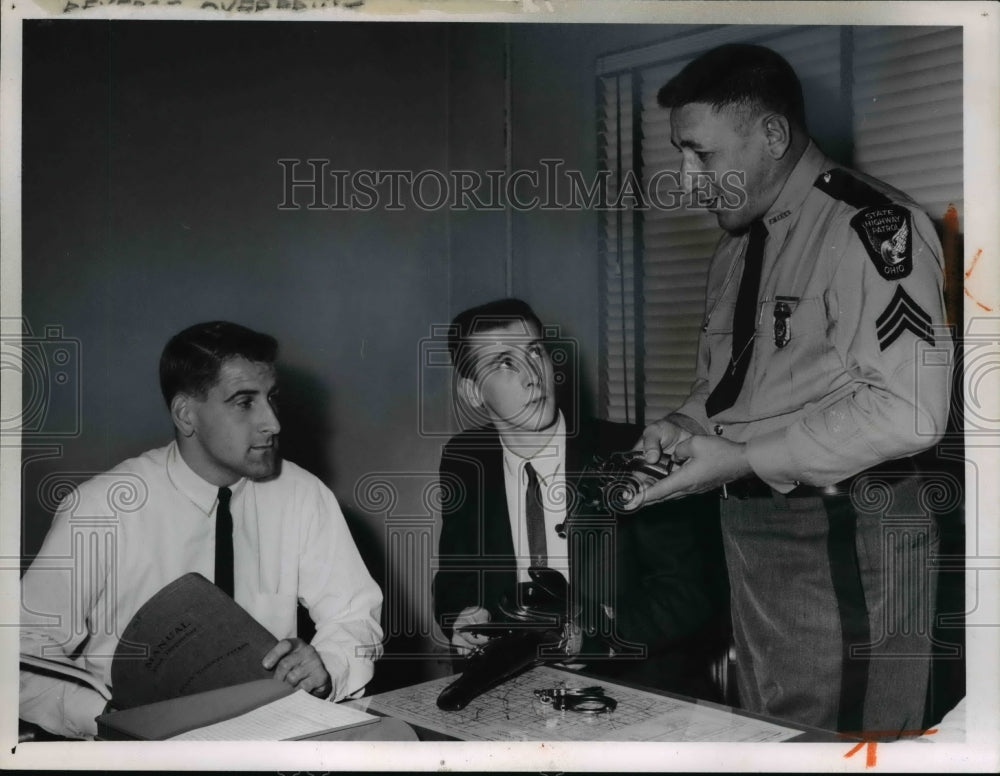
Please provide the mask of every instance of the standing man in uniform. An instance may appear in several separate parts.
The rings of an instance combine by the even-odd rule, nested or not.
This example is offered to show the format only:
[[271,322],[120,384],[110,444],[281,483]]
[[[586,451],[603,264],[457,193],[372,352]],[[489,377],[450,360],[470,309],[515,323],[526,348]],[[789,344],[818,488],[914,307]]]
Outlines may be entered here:
[[[765,47],[737,44],[715,48],[693,61],[659,91],[659,105],[670,109],[672,143],[683,153],[682,171],[725,231],[711,262],[695,383],[687,400],[674,412],[647,427],[639,445],[651,463],[667,452],[684,462],[672,475],[640,492],[635,504],[720,488],[722,528],[729,571],[741,701],[745,708],[815,726],[888,739],[922,727],[928,681],[935,582],[927,561],[937,540],[910,457],[936,443],[944,431],[949,403],[950,370],[924,367],[946,360],[951,343],[944,325],[941,249],[930,220],[908,197],[880,182],[841,167],[823,155],[806,134],[801,86],[789,63]],[[745,175],[745,196],[734,198],[717,186],[722,175],[732,170]]]

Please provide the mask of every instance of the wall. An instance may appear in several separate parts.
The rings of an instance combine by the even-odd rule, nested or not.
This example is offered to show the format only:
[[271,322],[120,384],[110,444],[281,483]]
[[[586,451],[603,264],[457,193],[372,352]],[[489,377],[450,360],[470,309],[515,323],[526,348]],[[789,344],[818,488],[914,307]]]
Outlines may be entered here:
[[[373,573],[384,578],[384,513],[354,494],[356,483],[375,471],[416,470],[434,478],[439,442],[417,433],[421,416],[439,428],[447,421],[447,379],[431,374],[420,393],[420,337],[450,317],[447,212],[278,210],[284,196],[281,158],[325,158],[334,169],[445,169],[447,164],[447,32],[442,26],[171,23],[44,22],[27,24],[24,49],[23,311],[36,334],[55,324],[79,346],[79,436],[36,436],[25,440],[23,549],[29,555],[37,550],[51,517],[52,495],[38,492],[47,475],[60,473],[73,482],[170,439],[172,429],[155,381],[158,355],[169,335],[196,321],[227,318],[271,333],[282,343],[284,452],[332,485]],[[48,431],[62,431],[77,413],[71,403],[50,415]],[[31,456],[47,451],[54,456],[42,461]]]
[[[24,41],[23,310],[36,336],[52,325],[78,345],[79,413],[71,391],[54,402],[44,430],[77,433],[25,437],[22,547],[28,557],[38,549],[54,507],[49,474],[74,482],[171,438],[171,426],[156,384],[156,360],[169,335],[196,321],[226,318],[272,333],[282,342],[283,451],[326,481],[338,495],[367,563],[387,591],[386,621],[402,631],[397,652],[427,648],[429,572],[426,544],[434,523],[432,489],[442,440],[454,429],[449,410],[449,370],[426,338],[462,308],[510,293],[523,297],[578,345],[581,407],[594,412],[599,337],[597,219],[592,210],[391,210],[278,209],[286,196],[281,159],[326,159],[333,170],[543,170],[542,159],[556,159],[591,180],[596,168],[594,63],[598,55],[685,33],[689,28],[636,25],[311,24],[48,21],[27,23]],[[387,531],[412,538],[419,552],[406,563],[394,555]],[[296,189],[294,196],[303,207],[312,200],[309,189]]]
[[[595,211],[568,207],[569,194],[563,183],[559,189],[545,188],[546,163],[561,176],[567,171],[579,171],[588,183],[596,173],[595,63],[599,55],[644,45],[693,30],[689,25],[514,24],[476,27],[473,34],[452,34],[453,84],[460,80],[464,87],[451,91],[453,121],[450,142],[453,165],[534,172],[540,177],[537,188],[529,181],[517,189],[523,202],[538,193],[541,204],[552,205],[499,212],[451,215],[452,299],[455,310],[508,294],[525,298],[547,324],[557,325],[562,336],[576,341],[579,356],[577,396],[582,411],[595,414],[599,340],[598,223]],[[496,129],[505,118],[510,129],[509,149]],[[469,77],[475,78],[474,100],[470,100]],[[505,76],[509,81],[509,96],[505,89]]]

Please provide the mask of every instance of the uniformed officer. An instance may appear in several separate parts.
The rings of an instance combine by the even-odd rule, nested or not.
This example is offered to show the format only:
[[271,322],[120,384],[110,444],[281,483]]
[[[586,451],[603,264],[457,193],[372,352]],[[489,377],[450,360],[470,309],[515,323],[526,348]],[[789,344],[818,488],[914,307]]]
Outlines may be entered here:
[[[650,462],[669,452],[685,464],[667,478],[644,489],[635,504],[723,487],[722,520],[731,588],[740,698],[747,709],[831,729],[888,739],[921,728],[928,679],[934,580],[928,560],[937,538],[910,456],[935,444],[944,430],[948,410],[950,337],[944,326],[942,251],[930,220],[909,198],[881,182],[843,168],[824,156],[806,134],[801,86],[789,63],[767,48],[741,44],[718,47],[690,63],[658,92],[660,106],[670,108],[671,141],[683,154],[682,171],[725,231],[711,262],[695,383],[688,398],[676,411],[647,427],[640,444]],[[738,197],[718,186],[722,174],[745,174],[745,195]]]

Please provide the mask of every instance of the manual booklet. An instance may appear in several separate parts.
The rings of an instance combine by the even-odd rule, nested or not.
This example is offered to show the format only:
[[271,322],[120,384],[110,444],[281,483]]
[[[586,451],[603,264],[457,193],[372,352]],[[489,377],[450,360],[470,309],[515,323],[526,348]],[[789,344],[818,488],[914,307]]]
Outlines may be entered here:
[[111,691],[100,680],[67,658],[45,658],[21,654],[21,668],[57,675],[85,683],[110,700],[113,711],[98,717],[100,738],[163,739],[210,726],[190,736],[206,740],[281,740],[313,735],[373,721],[375,717],[341,705],[321,700],[277,680],[262,665],[263,656],[276,645],[278,640],[230,597],[200,574],[188,573],[162,588],[137,611],[123,632],[111,665]]
[[193,572],[179,577],[151,597],[135,614],[124,630],[114,656],[110,673],[112,691],[96,676],[68,657],[44,657],[27,653],[20,654],[21,669],[28,671],[47,674],[80,682],[93,688],[118,709],[125,709],[215,689],[272,677],[274,673],[264,668],[261,661],[266,653],[277,644],[277,639],[229,596],[201,575]]
[[273,673],[264,668],[261,661],[266,653],[278,643],[277,639],[229,596],[201,575],[193,572],[182,576],[159,591],[137,611],[122,634],[111,668],[114,708],[124,709],[270,677]]

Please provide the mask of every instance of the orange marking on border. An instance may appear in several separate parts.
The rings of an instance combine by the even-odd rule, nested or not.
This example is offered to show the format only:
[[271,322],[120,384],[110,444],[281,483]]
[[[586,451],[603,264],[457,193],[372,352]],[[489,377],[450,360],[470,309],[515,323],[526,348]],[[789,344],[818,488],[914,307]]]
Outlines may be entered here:
[[866,751],[866,757],[865,768],[874,768],[877,763],[877,753],[878,739],[895,736],[897,737],[929,735],[936,733],[937,729],[923,729],[898,731],[894,730],[882,731],[862,731],[858,733],[850,733],[844,732],[837,734],[846,737],[860,737],[862,740],[855,744],[843,757],[846,759],[852,757],[864,747]]
[[[845,760],[849,757],[854,757],[862,747],[866,745],[872,750],[875,748],[875,741],[870,741],[866,742],[862,741],[849,752],[843,756]],[[873,752],[869,751],[868,755],[868,759],[865,763],[865,768],[870,768],[875,764],[871,762],[875,756]]]
[[978,300],[974,298],[968,289],[966,287],[965,291],[965,295],[974,300],[976,305],[985,311],[992,312],[992,308],[984,304]]
[[965,273],[965,278],[968,279],[974,270],[978,262],[982,255],[983,251],[982,249],[978,249],[972,260],[971,264],[969,268]]
[[[982,255],[983,250],[979,248],[973,257],[970,267],[965,273],[964,277],[968,281]],[[964,290],[965,295],[974,301],[982,309],[987,312],[993,312],[992,308],[982,303],[972,295],[966,286]]]

